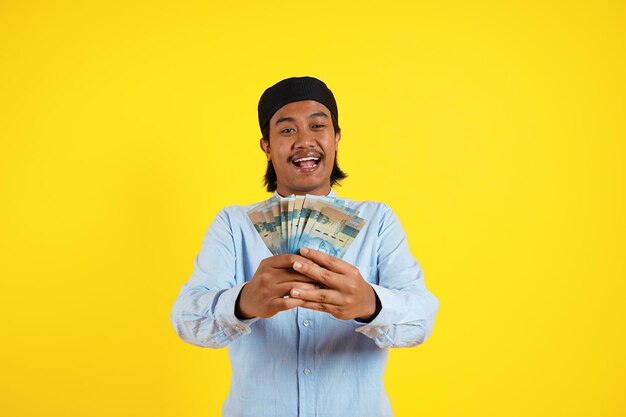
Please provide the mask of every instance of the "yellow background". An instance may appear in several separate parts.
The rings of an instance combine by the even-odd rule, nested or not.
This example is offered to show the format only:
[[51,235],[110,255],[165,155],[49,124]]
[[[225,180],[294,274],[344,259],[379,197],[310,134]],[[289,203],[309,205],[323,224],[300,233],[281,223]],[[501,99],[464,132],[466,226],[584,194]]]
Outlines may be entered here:
[[337,191],[343,197],[384,201],[396,211],[408,233],[410,246],[425,270],[427,286],[440,298],[441,308],[432,338],[422,347],[392,351],[385,382],[397,416],[626,416],[625,255],[625,6],[619,1],[417,2],[195,2],[127,1],[87,2],[1,1],[0,6],[0,416],[217,416],[227,392],[230,374],[226,351],[201,349],[178,340],[169,322],[169,311],[181,285],[188,279],[206,227],[223,205],[253,203],[268,197],[260,182],[266,162],[258,146],[257,101],[264,88],[287,76],[311,75],[324,79],[337,96],[342,134],[338,161],[350,176]]

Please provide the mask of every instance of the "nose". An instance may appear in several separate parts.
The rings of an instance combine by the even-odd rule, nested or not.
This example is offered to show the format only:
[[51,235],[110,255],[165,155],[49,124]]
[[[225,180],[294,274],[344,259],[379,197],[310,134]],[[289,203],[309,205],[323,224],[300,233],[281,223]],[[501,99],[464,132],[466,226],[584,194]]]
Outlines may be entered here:
[[294,143],[294,148],[306,148],[315,146],[315,139],[314,132],[304,129],[303,130],[299,130]]

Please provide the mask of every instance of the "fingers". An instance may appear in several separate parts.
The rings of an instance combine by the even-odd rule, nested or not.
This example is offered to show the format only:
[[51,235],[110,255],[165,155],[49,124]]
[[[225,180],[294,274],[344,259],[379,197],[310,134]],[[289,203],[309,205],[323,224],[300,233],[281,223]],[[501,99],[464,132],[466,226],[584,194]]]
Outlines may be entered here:
[[307,264],[313,263],[312,261],[302,256],[295,254],[280,254],[264,259],[261,264],[276,269],[291,269],[295,262],[299,262]]
[[351,271],[354,266],[338,258],[322,252],[308,248],[301,248],[300,253],[304,258],[312,261],[316,264],[321,266],[331,271],[339,273],[346,273]]
[[291,288],[295,288],[303,290],[311,290],[320,289],[321,287],[319,283],[315,282],[295,282],[291,287]]
[[343,297],[338,291],[326,289],[315,289],[295,288],[290,291],[290,296],[296,298],[309,302],[318,304],[333,305],[337,306],[343,304]]
[[275,288],[275,292],[277,296],[291,296],[291,290],[295,289],[300,290],[312,290],[320,288],[319,284],[314,281],[312,282],[303,282],[291,281],[289,282],[285,282],[278,284],[273,288]]
[[340,292],[334,290],[324,289],[304,290],[306,289],[293,289],[290,293],[291,297],[302,300],[304,302],[298,306],[300,307],[328,313],[338,318],[343,319],[347,318],[344,303],[344,298]]
[[297,307],[304,305],[304,301],[296,298],[280,298],[276,298],[272,300],[270,304],[272,309],[274,310],[274,314],[278,312],[291,309]]
[[292,282],[300,282],[305,283],[320,284],[316,280],[309,277],[297,271],[292,269],[288,270],[281,270],[281,272],[275,272],[273,275],[275,284],[278,284]]
[[[316,281],[300,273],[293,269],[293,262],[305,262],[308,264],[312,264],[313,262],[304,258],[294,255],[287,255],[285,256],[281,256],[282,259],[271,259],[276,257],[268,258],[261,263],[255,274],[254,278],[258,281],[260,285],[264,287],[287,282],[314,282]],[[292,263],[288,263],[293,259]],[[283,266],[287,265],[284,269]],[[299,260],[294,260],[299,258]]]
[[327,313],[341,320],[348,320],[353,318],[345,311],[343,307],[330,304],[304,301],[301,305],[298,305],[298,307]]
[[335,288],[341,284],[341,280],[337,278],[339,275],[327,269],[313,263],[310,264],[306,263],[301,263],[300,261],[296,261],[293,265],[293,269],[299,273],[312,279],[327,287],[331,288]]

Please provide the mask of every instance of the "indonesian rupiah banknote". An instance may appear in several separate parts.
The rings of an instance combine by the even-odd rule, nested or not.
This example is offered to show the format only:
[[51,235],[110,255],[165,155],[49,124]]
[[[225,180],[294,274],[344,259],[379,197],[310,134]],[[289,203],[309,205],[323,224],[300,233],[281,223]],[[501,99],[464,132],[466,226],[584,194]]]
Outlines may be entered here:
[[348,208],[340,198],[310,195],[281,197],[275,197],[249,211],[248,215],[257,232],[272,254],[289,253],[298,253],[301,247],[306,247],[321,251],[341,259],[367,221],[358,216],[358,210]]

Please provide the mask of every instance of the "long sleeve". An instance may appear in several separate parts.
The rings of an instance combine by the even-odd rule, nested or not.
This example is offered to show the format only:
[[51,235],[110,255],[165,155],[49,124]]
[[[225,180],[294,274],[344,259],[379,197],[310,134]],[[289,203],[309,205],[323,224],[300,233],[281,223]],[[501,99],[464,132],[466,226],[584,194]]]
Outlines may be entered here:
[[355,320],[340,320],[325,312],[302,308],[294,308],[264,319],[238,320],[234,313],[236,300],[246,282],[252,279],[260,263],[272,254],[246,214],[253,206],[229,206],[220,211],[207,231],[191,277],[183,286],[173,306],[171,320],[179,336],[185,341],[198,346],[216,348],[227,346],[232,368],[230,393],[224,404],[222,415],[230,417],[246,415],[265,416],[334,416],[389,417],[393,415],[384,387],[383,378],[390,347],[412,346],[423,342],[431,332],[438,303],[425,287],[420,267],[409,251],[404,232],[393,212],[386,205],[376,202],[356,202],[345,199],[346,206],[358,211],[366,223],[344,255],[344,260],[358,268],[365,280],[372,286],[380,301],[381,308],[373,321],[365,325]]
[[250,325],[255,319],[241,321],[234,315],[236,299],[245,283],[243,279],[236,277],[236,251],[231,228],[227,214],[222,210],[216,217],[206,233],[200,253],[196,257],[192,276],[182,288],[171,311],[171,321],[177,333],[184,341],[201,347],[220,348],[225,346],[242,335],[250,333]]
[[439,305],[437,298],[425,288],[422,270],[420,266],[409,250],[405,233],[395,213],[388,207],[384,206],[385,212],[382,218],[379,230],[380,243],[377,254],[378,260],[377,269],[379,279],[378,284],[371,284],[381,302],[382,308],[374,320],[356,330],[373,339],[377,346],[381,348],[390,347],[407,347],[419,345],[425,341],[432,332],[436,315]]

